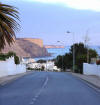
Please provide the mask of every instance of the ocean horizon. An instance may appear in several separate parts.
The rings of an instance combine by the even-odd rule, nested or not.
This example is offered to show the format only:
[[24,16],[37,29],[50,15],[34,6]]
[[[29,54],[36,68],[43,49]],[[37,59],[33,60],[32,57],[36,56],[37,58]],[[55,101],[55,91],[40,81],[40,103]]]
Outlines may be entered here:
[[[47,48],[48,53],[51,53],[51,56],[47,57],[49,56],[42,57],[34,58],[36,61],[41,59],[46,60],[50,60],[55,58],[59,55],[64,55],[69,52],[69,51],[71,47],[72,46],[67,46],[64,48]],[[89,48],[91,48],[97,51],[98,55],[100,55],[100,46],[89,46]]]

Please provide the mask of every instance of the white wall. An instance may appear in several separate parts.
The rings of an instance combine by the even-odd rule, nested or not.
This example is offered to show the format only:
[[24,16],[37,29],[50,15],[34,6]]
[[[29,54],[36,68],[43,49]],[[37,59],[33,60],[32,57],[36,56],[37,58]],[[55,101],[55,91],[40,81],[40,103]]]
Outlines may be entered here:
[[93,64],[89,64],[85,63],[83,65],[83,74],[88,75],[95,75],[100,76],[100,65]]
[[23,64],[16,65],[14,61],[14,60],[13,56],[12,58],[10,58],[5,61],[0,61],[0,77],[2,77],[10,75],[16,75],[17,74],[26,72],[26,66]]

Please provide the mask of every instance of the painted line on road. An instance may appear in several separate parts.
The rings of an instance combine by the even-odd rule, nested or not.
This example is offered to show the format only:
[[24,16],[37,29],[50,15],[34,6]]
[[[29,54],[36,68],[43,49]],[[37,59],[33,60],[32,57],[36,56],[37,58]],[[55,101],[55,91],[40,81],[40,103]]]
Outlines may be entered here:
[[34,105],[36,101],[42,92],[43,90],[47,85],[49,78],[47,76],[46,79],[43,84],[42,87],[32,100],[30,103],[30,105]]
[[43,88],[45,88],[47,84],[49,79],[47,78],[49,77],[47,77],[42,87]]

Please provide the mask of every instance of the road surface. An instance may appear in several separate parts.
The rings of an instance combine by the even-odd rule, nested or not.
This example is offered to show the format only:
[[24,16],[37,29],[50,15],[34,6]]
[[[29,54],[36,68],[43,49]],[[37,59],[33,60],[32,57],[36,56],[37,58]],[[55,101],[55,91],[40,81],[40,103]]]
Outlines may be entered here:
[[75,77],[70,74],[71,73],[55,72],[35,72],[37,73],[33,73],[18,79],[10,83],[0,87],[0,105],[100,105],[100,93],[96,92],[93,88],[91,88],[87,85]]

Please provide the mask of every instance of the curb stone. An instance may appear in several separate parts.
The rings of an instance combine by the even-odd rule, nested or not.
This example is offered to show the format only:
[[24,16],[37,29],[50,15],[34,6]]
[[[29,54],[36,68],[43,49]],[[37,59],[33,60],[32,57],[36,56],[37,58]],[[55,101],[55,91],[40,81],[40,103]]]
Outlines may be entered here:
[[[29,74],[34,73],[30,71],[28,71],[25,73],[14,75],[13,74],[10,78],[10,76],[8,77],[4,77],[0,78],[0,79],[7,78],[9,79],[5,79],[5,80],[0,82],[0,86],[4,86],[5,85],[18,79]],[[11,79],[11,77],[12,77],[12,78]]]
[[98,92],[100,92],[100,87],[94,84],[89,81],[82,78],[78,76],[73,74],[74,73],[71,73],[73,76],[81,80],[90,87],[94,89]]

